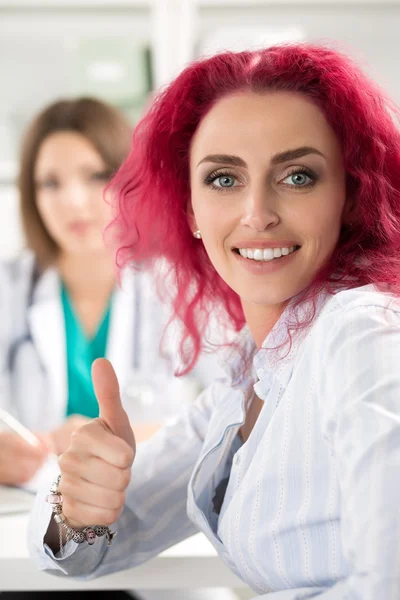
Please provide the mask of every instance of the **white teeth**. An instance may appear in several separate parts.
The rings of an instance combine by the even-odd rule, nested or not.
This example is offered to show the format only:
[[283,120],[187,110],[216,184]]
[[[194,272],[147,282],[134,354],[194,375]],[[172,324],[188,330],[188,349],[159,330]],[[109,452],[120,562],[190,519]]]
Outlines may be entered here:
[[258,249],[242,248],[238,249],[241,256],[245,258],[252,259],[258,261],[269,261],[282,256],[286,256],[290,254],[295,250],[296,246],[291,246],[290,248],[286,247],[280,248],[272,248]]
[[268,249],[264,249],[263,254],[264,256],[264,260],[272,260],[274,256],[274,252],[272,248],[266,248]]

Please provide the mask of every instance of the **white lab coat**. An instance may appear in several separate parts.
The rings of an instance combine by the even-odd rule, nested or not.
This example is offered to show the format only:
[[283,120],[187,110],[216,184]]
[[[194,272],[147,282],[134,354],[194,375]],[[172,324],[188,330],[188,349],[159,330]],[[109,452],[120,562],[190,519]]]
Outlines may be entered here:
[[[10,411],[27,427],[36,431],[50,430],[62,424],[66,413],[68,393],[65,327],[60,292],[60,279],[55,269],[48,269],[39,277],[32,289],[34,258],[27,252],[23,257],[0,268],[0,360],[2,364],[2,375],[0,381],[0,406]],[[213,355],[204,355],[190,376],[178,378],[172,374],[177,354],[171,345],[168,359],[161,357],[159,350],[159,343],[167,318],[166,309],[157,298],[151,277],[145,273],[135,273],[130,271],[123,274],[121,288],[117,286],[112,304],[106,355],[114,366],[120,385],[123,403],[132,422],[164,421],[176,414],[184,402],[191,402],[202,389],[221,373]]]

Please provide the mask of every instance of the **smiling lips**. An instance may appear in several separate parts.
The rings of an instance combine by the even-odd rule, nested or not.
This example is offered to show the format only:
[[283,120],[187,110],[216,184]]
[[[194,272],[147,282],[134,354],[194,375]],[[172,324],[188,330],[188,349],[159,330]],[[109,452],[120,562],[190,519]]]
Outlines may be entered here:
[[265,262],[274,260],[283,256],[287,256],[295,251],[299,247],[295,245],[290,245],[292,246],[276,247],[258,248],[254,247],[250,248],[242,247],[235,249],[243,258],[245,258],[257,261],[261,261]]
[[92,224],[88,221],[75,221],[71,223],[70,222],[69,229],[70,231],[76,234],[83,234],[87,232],[91,225]]

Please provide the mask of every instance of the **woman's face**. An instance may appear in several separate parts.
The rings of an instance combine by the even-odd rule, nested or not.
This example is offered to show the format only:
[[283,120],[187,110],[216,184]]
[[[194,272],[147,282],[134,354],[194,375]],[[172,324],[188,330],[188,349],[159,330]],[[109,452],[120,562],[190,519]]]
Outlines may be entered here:
[[190,155],[191,187],[191,206],[189,212],[189,221],[193,230],[199,228],[205,248],[213,265],[222,278],[241,298],[246,313],[246,305],[269,305],[281,306],[309,285],[317,271],[331,254],[338,240],[345,207],[345,175],[340,147],[335,135],[319,109],[303,96],[286,92],[256,94],[249,91],[227,97],[219,100],[202,121],[194,137]]
[[87,138],[76,132],[64,131],[51,134],[41,144],[34,169],[37,207],[46,229],[63,253],[91,253],[105,250],[102,233],[106,224],[110,219],[110,208],[103,199],[103,191],[110,175],[109,170],[102,158]]

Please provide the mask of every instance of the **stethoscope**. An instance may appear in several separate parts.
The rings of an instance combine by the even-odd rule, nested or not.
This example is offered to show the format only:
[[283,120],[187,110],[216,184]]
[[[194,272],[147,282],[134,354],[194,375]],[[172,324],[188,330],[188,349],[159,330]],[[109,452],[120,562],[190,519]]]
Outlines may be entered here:
[[[40,272],[37,264],[35,263],[30,279],[28,289],[27,299],[20,311],[20,317],[26,324],[26,330],[24,334],[20,335],[17,339],[13,341],[8,350],[7,364],[8,372],[12,373],[14,366],[16,362],[16,358],[22,346],[29,344],[33,344],[33,341],[31,333],[27,324],[27,315],[29,310],[33,303],[35,288],[40,276]],[[43,373],[44,371],[44,366],[38,358],[39,364]]]
[[[33,303],[36,286],[41,274],[37,264],[34,265],[30,279],[26,301],[21,311],[21,317],[27,326],[25,332],[14,340],[8,349],[7,364],[8,372],[12,373],[15,365],[17,356],[22,346],[29,344],[33,344],[33,340],[31,332],[27,322],[27,315]],[[141,360],[140,343],[142,323],[142,291],[139,280],[139,276],[134,276],[134,287],[135,307],[132,348],[133,354],[132,369],[138,379],[141,366]],[[38,355],[38,363],[42,372],[45,373],[45,368]]]

